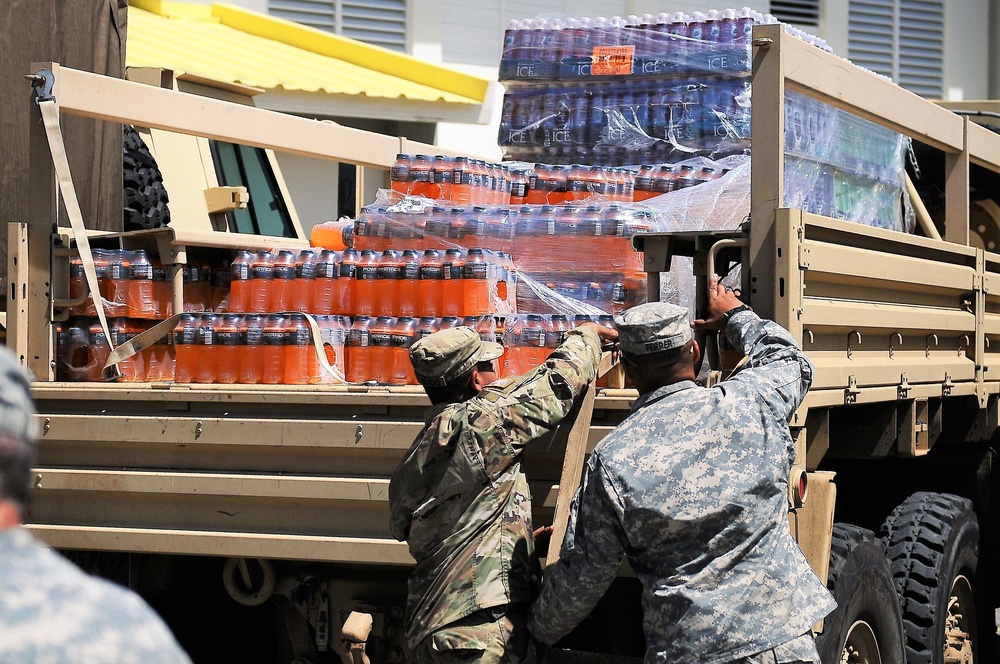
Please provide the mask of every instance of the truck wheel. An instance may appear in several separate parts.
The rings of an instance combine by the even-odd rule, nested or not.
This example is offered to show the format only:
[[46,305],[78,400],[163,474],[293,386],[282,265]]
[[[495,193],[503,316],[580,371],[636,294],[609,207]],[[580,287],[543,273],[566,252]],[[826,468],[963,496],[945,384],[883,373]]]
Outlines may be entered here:
[[893,585],[890,567],[882,544],[871,531],[848,524],[834,524],[828,585],[839,607],[825,619],[823,630],[815,639],[823,664],[905,664],[902,620]]
[[163,184],[162,175],[149,149],[137,131],[130,125],[123,125],[123,213],[124,231],[158,228],[165,226],[171,221],[168,206],[169,198]]
[[895,509],[881,527],[903,613],[908,664],[973,664],[980,650],[973,586],[978,560],[980,532],[971,501],[951,494],[919,492],[909,497]]

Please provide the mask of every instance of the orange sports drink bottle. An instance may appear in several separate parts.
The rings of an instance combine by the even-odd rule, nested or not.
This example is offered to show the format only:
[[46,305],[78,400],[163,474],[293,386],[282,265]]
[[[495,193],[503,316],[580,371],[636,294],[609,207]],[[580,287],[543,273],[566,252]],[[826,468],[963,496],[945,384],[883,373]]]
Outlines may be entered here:
[[[137,353],[117,363],[122,382],[145,382],[145,367],[141,353]],[[138,332],[129,319],[123,318],[117,318],[109,321],[109,328],[112,344],[116,348],[135,337]]]
[[198,320],[193,314],[185,313],[180,318],[174,329],[173,338],[175,353],[174,381],[178,383],[188,383],[193,382],[198,363],[196,346],[198,334]]
[[369,316],[374,315],[376,299],[378,295],[379,255],[375,250],[367,249],[361,252],[354,277],[353,307],[356,314]]
[[465,251],[459,248],[452,248],[445,252],[442,268],[443,281],[440,313],[445,316],[459,316],[464,315],[463,308],[463,281],[465,261]]
[[453,159],[452,163],[451,200],[455,203],[461,205],[467,205],[472,203],[473,198],[472,185],[473,173],[471,164],[467,157],[460,156]]
[[415,196],[421,196],[429,198],[433,198],[433,165],[429,155],[416,155],[411,164],[409,194]]
[[267,303],[267,311],[272,312],[281,312],[291,309],[294,291],[296,273],[295,268],[296,254],[289,250],[280,250],[275,257],[273,265],[273,279]]
[[251,279],[249,311],[255,313],[267,313],[271,288],[274,278],[274,255],[268,251],[259,251],[252,260],[250,269]]
[[387,381],[392,384],[399,385],[418,384],[409,357],[409,349],[415,340],[417,321],[411,316],[400,316],[396,320],[392,329],[391,340],[391,369]]
[[339,301],[335,299],[333,310],[341,314],[350,316],[359,313],[355,306],[355,286],[357,266],[360,260],[360,254],[353,247],[344,250],[340,257],[339,280]]
[[412,183],[411,172],[412,160],[410,155],[400,153],[396,155],[396,158],[390,170],[391,189],[401,196],[409,193],[410,184]]
[[373,380],[379,383],[389,383],[392,371],[392,334],[396,319],[390,316],[378,316],[371,329],[371,345],[369,353],[370,363],[368,380]]
[[286,333],[286,318],[279,313],[272,313],[267,318],[264,326],[262,338],[263,344],[263,370],[260,382],[264,384],[279,384],[284,380]]
[[373,321],[369,316],[359,315],[354,317],[353,323],[347,333],[345,342],[346,366],[345,373],[347,381],[351,383],[363,383],[369,380],[371,363],[371,329]]
[[290,385],[314,384],[319,382],[318,361],[310,327],[307,322],[304,314],[296,312],[290,316],[286,329],[285,362],[283,383]]
[[218,316],[213,313],[203,313],[199,320],[195,348],[195,352],[197,360],[197,365],[193,382],[202,383],[215,383],[219,365],[218,348],[215,337]]
[[240,315],[228,313],[216,319],[215,332],[215,350],[218,361],[217,365],[216,382],[224,384],[233,384],[239,381],[242,358],[241,345]]
[[378,265],[378,279],[373,300],[373,309],[376,316],[397,316],[399,305],[399,294],[398,289],[399,281],[402,270],[402,262],[400,253],[392,249],[385,249],[381,254]]
[[302,250],[295,261],[295,278],[293,282],[293,290],[291,308],[295,311],[310,312],[312,308],[316,283],[316,253],[311,250]]
[[241,384],[257,384],[262,382],[264,369],[263,342],[263,336],[265,321],[263,315],[250,313],[243,317],[240,326],[240,358],[238,381]]
[[251,263],[254,255],[248,251],[239,251],[230,266],[230,295],[228,311],[241,313],[250,311],[251,293]]
[[488,265],[483,250],[479,248],[473,248],[468,251],[463,270],[462,289],[463,298],[462,313],[466,315],[482,315],[489,312],[489,300]]
[[133,255],[128,269],[127,306],[127,315],[134,318],[143,318],[154,317],[156,310],[153,288],[153,266],[144,250],[136,250]]
[[336,252],[331,250],[323,250],[319,255],[314,265],[314,277],[313,298],[308,310],[318,315],[324,315],[332,313],[339,313],[339,292],[340,286],[338,256]]
[[91,357],[86,369],[86,379],[89,381],[104,381],[104,367],[109,357],[111,350],[108,340],[99,322],[95,321],[88,330],[88,341]]
[[396,284],[397,306],[397,313],[401,316],[414,316],[418,313],[418,294],[420,282],[420,271],[421,257],[419,251],[412,249],[407,249],[402,252],[400,274]]

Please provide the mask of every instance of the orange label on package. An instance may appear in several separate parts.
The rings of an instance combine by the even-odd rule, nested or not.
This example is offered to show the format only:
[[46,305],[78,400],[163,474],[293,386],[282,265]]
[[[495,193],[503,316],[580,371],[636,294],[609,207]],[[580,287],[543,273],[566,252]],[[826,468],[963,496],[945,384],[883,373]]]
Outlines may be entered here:
[[618,75],[631,74],[633,70],[633,64],[635,49],[634,45],[628,46],[597,46],[593,49],[591,69],[591,75]]

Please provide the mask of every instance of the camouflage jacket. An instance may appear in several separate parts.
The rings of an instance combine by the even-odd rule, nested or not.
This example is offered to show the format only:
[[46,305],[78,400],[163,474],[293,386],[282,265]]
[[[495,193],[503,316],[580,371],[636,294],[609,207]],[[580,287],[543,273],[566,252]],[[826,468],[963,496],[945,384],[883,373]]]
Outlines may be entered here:
[[427,413],[425,426],[394,473],[389,488],[392,533],[398,540],[406,540],[416,565],[409,580],[406,626],[406,640],[412,649],[434,631],[479,610],[509,603],[529,601],[530,578],[535,563],[532,536],[530,492],[520,464],[524,446],[551,431],[569,412],[577,395],[594,379],[600,356],[600,341],[594,329],[573,329],[542,366],[520,377],[502,379],[485,388],[481,394],[462,403],[433,406]]
[[124,664],[191,664],[189,659],[160,618],[136,594],[102,579],[91,577],[57,554],[39,545],[25,528],[0,529],[0,661],[13,663],[28,662],[112,662]]
[[704,664],[732,661],[776,646],[802,634],[835,607],[835,602],[810,568],[788,527],[787,482],[795,451],[787,423],[811,384],[812,366],[783,328],[748,311],[734,315],[726,329],[731,342],[750,356],[748,365],[733,377],[707,390],[685,380],[641,395],[629,417],[600,443],[586,465],[583,481],[573,501],[569,526],[558,563],[547,571],[542,591],[529,616],[529,628],[538,640],[553,644],[586,617],[614,578],[624,555],[643,584],[644,630],[647,642],[646,663],[698,662]]

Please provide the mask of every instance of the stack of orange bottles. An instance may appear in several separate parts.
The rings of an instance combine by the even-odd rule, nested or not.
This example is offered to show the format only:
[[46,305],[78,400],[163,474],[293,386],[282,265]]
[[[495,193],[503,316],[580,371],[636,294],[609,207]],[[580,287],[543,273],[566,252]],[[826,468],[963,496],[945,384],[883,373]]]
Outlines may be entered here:
[[253,259],[250,266],[250,298],[248,311],[255,313],[267,313],[271,288],[274,278],[274,255],[268,251],[259,251]]
[[267,317],[262,335],[263,347],[263,370],[260,382],[264,384],[280,384],[284,379],[286,352],[285,346],[287,341],[286,330],[286,318],[278,313],[272,313]]
[[401,261],[401,270],[396,287],[398,304],[396,314],[403,316],[415,316],[418,312],[418,297],[420,273],[420,255],[415,249],[407,249],[402,252]]
[[446,156],[439,155],[434,157],[433,168],[433,187],[429,189],[430,198],[444,200],[451,200],[452,192],[452,185],[453,163],[452,159]]
[[270,292],[267,301],[267,312],[281,312],[291,309],[295,284],[295,264],[296,256],[294,252],[287,250],[280,250],[275,257],[273,265],[273,279]]
[[386,382],[397,385],[418,384],[409,357],[409,350],[415,339],[417,321],[411,316],[401,316],[396,319],[392,329],[391,354],[391,367]]
[[319,382],[318,364],[315,345],[312,336],[311,331],[304,314],[300,313],[293,313],[288,320],[286,331],[285,362],[283,383],[291,385],[314,384]]
[[347,334],[345,342],[346,364],[346,381],[353,383],[362,383],[369,380],[371,361],[370,353],[371,349],[371,329],[373,321],[369,316],[359,315],[354,317],[353,323]]
[[465,262],[465,252],[458,247],[446,250],[442,266],[442,273],[444,280],[442,285],[440,313],[444,316],[458,316],[463,315],[462,309],[464,297],[463,281]]
[[339,280],[333,307],[334,311],[347,315],[358,312],[355,305],[355,280],[357,268],[360,258],[359,252],[352,248],[343,250],[340,260]]
[[202,383],[215,383],[219,364],[218,347],[215,341],[216,327],[219,317],[213,313],[203,313],[199,319],[196,346],[197,366],[193,382]]
[[443,295],[444,276],[441,252],[435,249],[426,249],[420,259],[419,270],[419,280],[417,287],[416,307],[419,313],[431,316],[437,316],[441,314],[441,306]]
[[[142,382],[146,380],[145,368],[142,354],[135,354],[118,362],[118,368],[123,382]],[[116,348],[135,337],[139,331],[128,318],[117,318],[110,321],[109,328],[112,344]]]
[[433,165],[429,155],[416,155],[413,159],[410,168],[410,177],[409,194],[415,196],[421,196],[433,198]]
[[[296,311],[308,312],[312,310],[316,285],[316,253],[310,250],[302,250],[295,261],[295,275],[291,308]],[[328,311],[316,313],[328,313]]]
[[340,287],[339,268],[336,252],[331,250],[323,250],[319,255],[314,265],[314,275],[313,298],[308,310],[320,315],[328,314],[335,311],[335,298]]
[[355,313],[369,316],[374,315],[376,303],[378,296],[379,254],[373,250],[367,249],[362,252],[357,264],[353,286],[353,309]]
[[254,255],[247,251],[239,251],[230,268],[230,296],[228,310],[232,312],[247,312],[251,310],[251,263]]
[[262,382],[264,371],[264,351],[263,338],[265,323],[263,316],[259,314],[247,314],[243,319],[240,325],[240,346],[241,360],[239,366],[238,382],[242,384],[256,384]]
[[473,202],[472,182],[473,178],[473,170],[468,157],[456,157],[452,163],[453,168],[451,184],[452,200],[460,205],[469,204]]
[[155,308],[155,312],[154,316],[157,318],[165,318],[171,316],[173,312],[173,285],[170,279],[168,268],[158,260],[153,262],[153,289]]
[[198,365],[198,358],[196,345],[198,338],[198,322],[194,315],[185,312],[180,318],[173,332],[173,338],[175,355],[174,376],[174,381],[180,383],[187,383],[194,382],[195,373]]
[[215,350],[218,362],[217,367],[216,382],[224,384],[232,384],[239,381],[242,362],[247,359],[245,354],[241,352],[241,340],[240,319],[238,315],[230,313],[216,319],[215,334]]
[[376,285],[376,292],[373,299],[373,311],[376,316],[393,316],[397,314],[399,306],[399,294],[398,286],[402,270],[402,262],[400,253],[392,249],[386,249],[381,253],[378,266],[378,281]]
[[412,163],[411,157],[407,154],[399,153],[396,157],[395,161],[390,170],[391,189],[402,196],[408,194],[411,181],[411,176],[410,172]]

